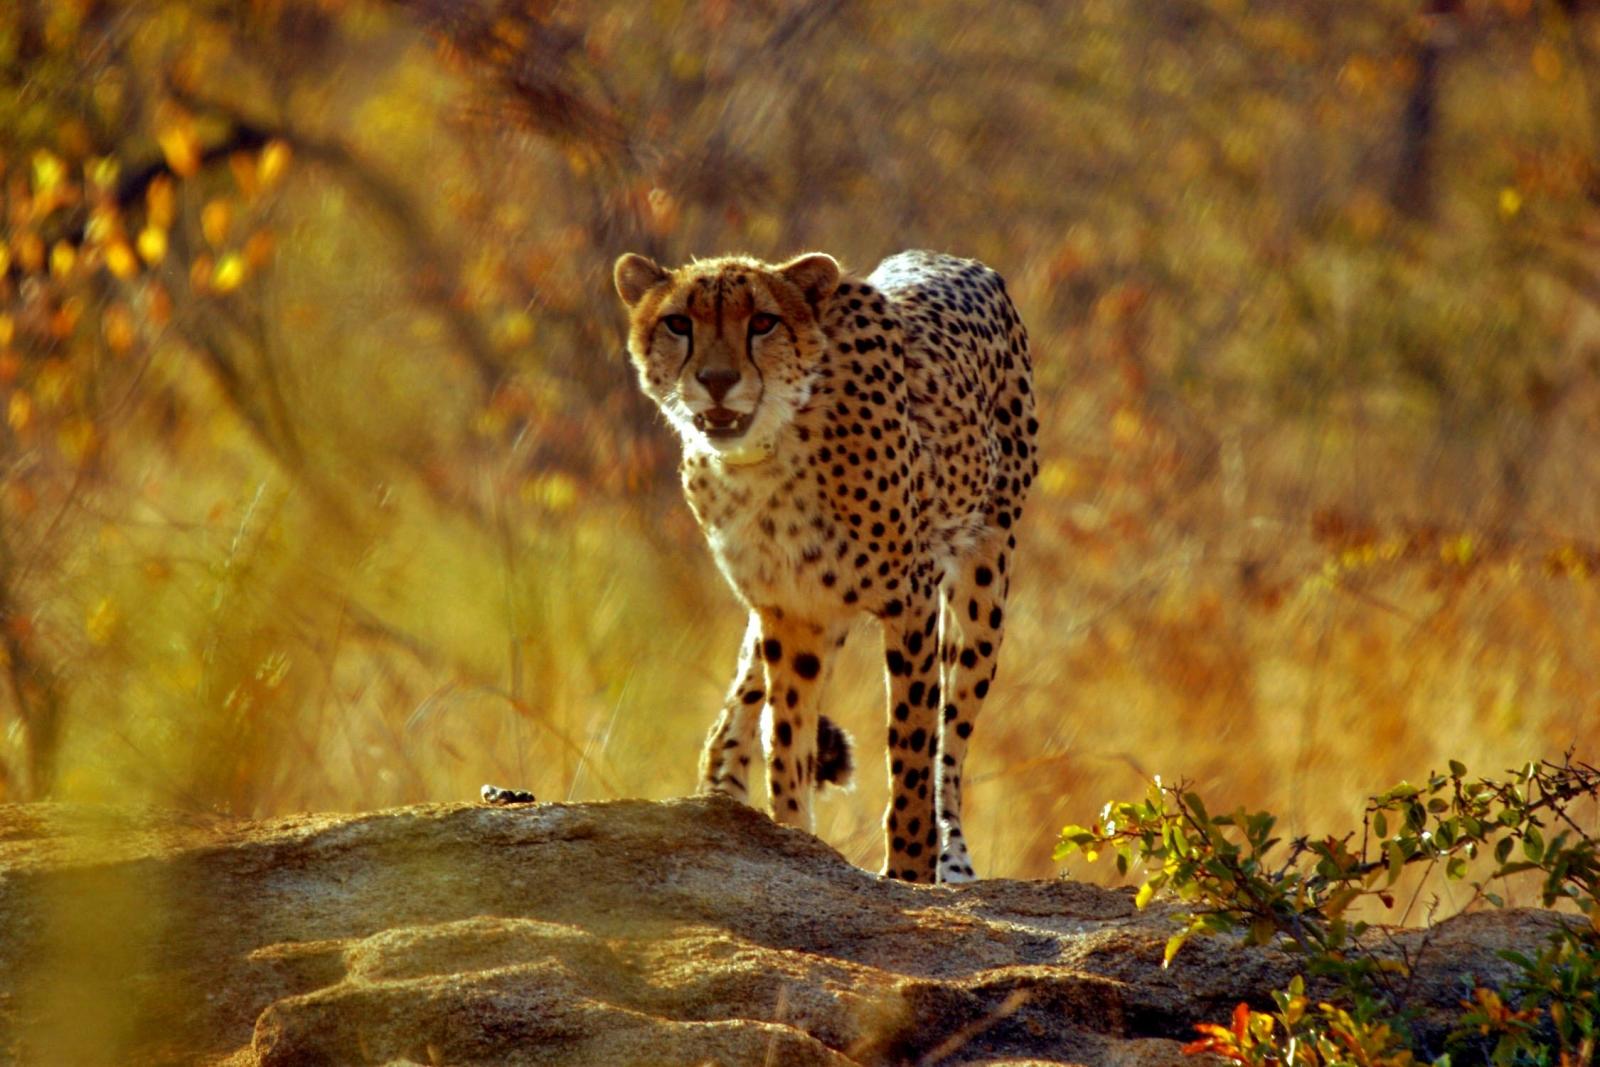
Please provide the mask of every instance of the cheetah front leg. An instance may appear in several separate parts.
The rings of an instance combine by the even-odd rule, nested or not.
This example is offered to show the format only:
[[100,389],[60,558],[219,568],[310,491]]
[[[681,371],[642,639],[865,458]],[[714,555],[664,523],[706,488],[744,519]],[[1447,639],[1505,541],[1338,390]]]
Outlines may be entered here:
[[765,700],[765,672],[761,656],[762,628],[760,614],[752,612],[741,646],[738,671],[720,713],[709,734],[701,757],[699,789],[700,793],[722,793],[744,803],[749,804],[749,766],[756,747],[757,729],[761,707]]
[[888,750],[890,799],[885,818],[886,854],[884,875],[915,882],[934,882],[939,830],[935,819],[934,786],[929,777],[937,745],[940,686],[937,658],[938,603],[930,597],[908,602],[898,616],[883,618],[889,711]]
[[946,701],[942,716],[937,802],[942,841],[938,859],[938,881],[948,883],[973,881],[975,876],[961,827],[963,763],[973,728],[994,679],[1004,627],[1004,616],[1010,581],[1007,563],[1015,540],[1003,530],[997,530],[961,561],[946,583],[941,655]]
[[758,613],[761,630],[759,657],[764,667],[766,701],[762,724],[767,757],[768,782],[773,818],[779,823],[812,830],[812,797],[822,778],[830,777],[831,769],[818,767],[818,734],[820,702],[825,680],[824,657],[835,649],[843,633],[821,625],[784,616],[781,611],[766,608]]

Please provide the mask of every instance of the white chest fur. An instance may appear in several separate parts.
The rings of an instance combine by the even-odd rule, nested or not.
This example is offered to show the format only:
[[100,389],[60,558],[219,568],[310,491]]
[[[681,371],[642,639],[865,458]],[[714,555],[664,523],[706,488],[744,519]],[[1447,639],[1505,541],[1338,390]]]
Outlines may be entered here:
[[797,475],[781,455],[753,463],[726,463],[713,456],[686,456],[682,471],[685,494],[703,529],[717,563],[734,590],[751,606],[778,605],[798,608],[822,594],[815,575],[807,573],[807,565],[817,563],[823,542],[812,513],[819,506],[813,494],[806,493]]

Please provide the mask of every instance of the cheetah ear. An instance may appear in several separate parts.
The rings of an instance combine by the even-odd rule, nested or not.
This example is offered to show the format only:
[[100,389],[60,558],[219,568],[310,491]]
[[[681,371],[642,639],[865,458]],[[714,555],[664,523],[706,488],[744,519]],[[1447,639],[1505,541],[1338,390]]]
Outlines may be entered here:
[[840,266],[832,257],[823,253],[814,253],[798,257],[778,266],[777,270],[788,282],[801,290],[808,302],[815,306],[833,294],[840,281]]
[[621,300],[630,308],[635,307],[646,292],[667,279],[668,273],[650,258],[629,252],[619,257],[614,266],[614,283]]

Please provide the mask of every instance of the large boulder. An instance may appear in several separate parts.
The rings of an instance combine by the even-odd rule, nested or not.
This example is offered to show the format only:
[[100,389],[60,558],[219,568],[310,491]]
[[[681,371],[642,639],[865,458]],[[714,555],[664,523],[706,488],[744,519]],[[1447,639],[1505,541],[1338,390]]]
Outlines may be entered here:
[[[1173,920],[1164,909],[1135,910],[1130,894],[1073,883],[992,881],[954,888],[906,886],[854,868],[822,842],[719,797],[676,801],[514,806],[431,805],[364,814],[303,815],[253,823],[56,805],[0,806],[0,1054],[20,1063],[437,1064],[861,1064],[1009,1062],[1157,1064],[1182,1062],[1178,1047],[1199,1020],[1224,1020],[1238,1001],[1260,1004],[1296,970],[1283,952],[1217,939],[1191,941],[1170,969],[1160,963]],[[1417,983],[1442,1024],[1460,997],[1462,974],[1495,983],[1508,974],[1495,949],[1534,946],[1557,920],[1547,912],[1473,914],[1434,928]],[[1397,948],[1416,948],[1422,932],[1400,933]]]

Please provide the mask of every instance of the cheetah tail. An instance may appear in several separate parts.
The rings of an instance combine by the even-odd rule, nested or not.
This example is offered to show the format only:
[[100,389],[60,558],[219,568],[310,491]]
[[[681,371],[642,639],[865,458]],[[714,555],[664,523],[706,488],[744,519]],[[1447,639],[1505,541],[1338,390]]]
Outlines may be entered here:
[[843,788],[849,785],[854,771],[853,744],[849,734],[825,716],[819,716],[817,744],[817,786],[830,785]]

